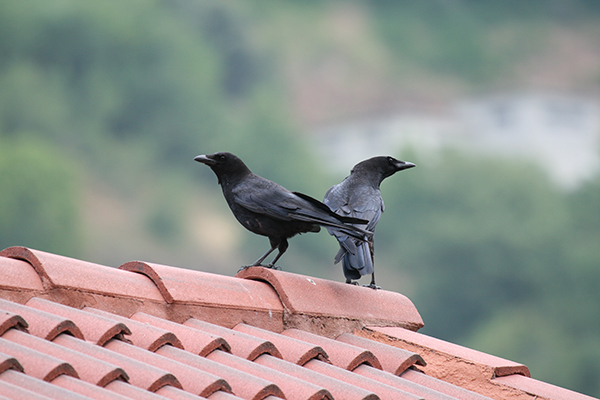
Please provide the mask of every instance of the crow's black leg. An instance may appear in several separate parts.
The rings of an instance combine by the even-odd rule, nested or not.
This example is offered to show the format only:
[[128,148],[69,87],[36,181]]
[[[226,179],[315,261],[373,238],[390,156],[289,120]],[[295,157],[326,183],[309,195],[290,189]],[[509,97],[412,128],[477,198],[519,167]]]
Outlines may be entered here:
[[278,247],[279,251],[277,255],[272,262],[266,267],[276,269],[280,269],[282,268],[276,266],[275,264],[279,259],[285,252],[287,249],[289,245],[287,239],[283,238],[281,238]]
[[368,285],[363,285],[364,287],[368,287],[376,290],[379,289],[381,289],[381,287],[376,285],[375,280],[375,274],[373,271],[372,276],[371,283]]
[[250,265],[243,266],[237,271],[239,272],[245,269],[249,268],[253,266],[262,266],[261,264],[267,256],[271,254],[277,247],[278,246],[273,246],[275,247],[272,247],[268,250],[257,260],[252,264]]
[[358,285],[360,284],[356,281],[353,281],[349,278],[347,278],[345,283],[354,285]]

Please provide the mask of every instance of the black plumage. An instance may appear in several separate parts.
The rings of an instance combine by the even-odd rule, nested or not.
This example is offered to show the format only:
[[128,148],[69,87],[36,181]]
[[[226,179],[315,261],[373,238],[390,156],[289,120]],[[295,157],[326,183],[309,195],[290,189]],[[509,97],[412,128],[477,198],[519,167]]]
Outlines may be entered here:
[[292,192],[273,182],[251,172],[241,159],[230,153],[223,152],[210,155],[198,155],[194,160],[208,165],[216,175],[226,200],[236,219],[247,229],[254,233],[268,237],[271,245],[269,250],[250,266],[260,265],[268,255],[276,249],[280,250],[276,257],[265,267],[274,268],[277,261],[288,248],[288,239],[300,233],[318,232],[321,226],[325,226],[342,235],[351,237],[358,243],[371,238],[371,233],[351,224],[367,224],[365,220],[337,215],[320,201],[302,193]]
[[[415,164],[398,160],[392,157],[378,156],[363,161],[355,165],[348,176],[340,183],[330,188],[325,195],[323,202],[339,215],[363,219],[370,221],[365,225],[357,225],[373,233],[384,209],[384,204],[380,189],[381,182],[386,178],[401,170],[412,168]],[[358,242],[353,238],[343,232],[330,230],[329,232],[336,237],[340,245],[340,249],[335,258],[335,263],[342,261],[343,270],[347,283],[357,283],[352,281],[358,279],[363,275],[372,274],[371,287],[376,288],[374,268],[374,244],[372,240],[368,242]]]

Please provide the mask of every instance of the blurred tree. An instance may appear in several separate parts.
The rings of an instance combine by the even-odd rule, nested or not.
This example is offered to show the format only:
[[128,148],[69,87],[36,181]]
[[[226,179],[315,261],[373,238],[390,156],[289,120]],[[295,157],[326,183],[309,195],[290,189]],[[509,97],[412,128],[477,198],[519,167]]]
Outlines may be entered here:
[[79,221],[78,190],[78,181],[77,166],[65,157],[65,153],[41,140],[29,137],[24,139],[0,139],[0,185],[2,192],[0,199],[0,247],[5,248],[11,246],[20,245],[71,256],[75,256],[81,252],[81,242]]

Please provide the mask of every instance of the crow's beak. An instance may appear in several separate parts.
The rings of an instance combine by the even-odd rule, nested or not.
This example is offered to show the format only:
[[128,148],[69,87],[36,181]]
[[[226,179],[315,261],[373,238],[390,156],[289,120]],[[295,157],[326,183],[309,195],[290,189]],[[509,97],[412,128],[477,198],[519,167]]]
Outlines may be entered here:
[[211,165],[215,165],[216,163],[213,159],[209,158],[205,155],[199,155],[194,158],[195,161],[211,166]]
[[411,168],[416,167],[416,164],[410,162],[406,162],[400,161],[400,162],[396,164],[398,172],[399,171]]

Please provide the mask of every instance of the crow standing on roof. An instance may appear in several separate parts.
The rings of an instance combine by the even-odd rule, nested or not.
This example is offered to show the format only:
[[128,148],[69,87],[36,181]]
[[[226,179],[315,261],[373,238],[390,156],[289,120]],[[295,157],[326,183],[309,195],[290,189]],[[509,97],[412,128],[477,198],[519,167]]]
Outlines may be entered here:
[[[367,224],[366,220],[338,215],[333,212],[322,202],[304,194],[290,191],[275,183],[252,173],[240,159],[231,153],[223,152],[210,155],[198,155],[194,160],[208,165],[216,175],[226,200],[236,219],[247,229],[254,233],[269,237],[271,248],[251,265],[242,268],[261,265],[265,258],[276,249],[279,250],[277,256],[265,267],[274,268],[277,261],[288,248],[288,239],[298,234],[308,232],[318,232],[321,226],[325,226],[345,237],[352,237],[356,243],[360,243],[372,237],[371,233],[350,224]],[[349,251],[357,251],[355,246]]]
[[[392,157],[378,156],[363,161],[354,166],[349,176],[344,179],[340,184],[335,185],[328,190],[324,198],[324,203],[339,215],[364,219],[369,221],[364,229],[373,232],[384,210],[384,204],[380,190],[380,184],[386,178],[401,170],[416,167],[413,163],[400,161]],[[358,243],[354,238],[350,237],[343,232],[328,230],[333,235],[339,240],[340,249],[335,257],[335,264],[342,260],[343,270],[347,283],[358,284],[352,279],[358,279],[363,275],[372,274],[372,279],[369,287],[376,289],[374,269],[374,254],[373,241]]]

